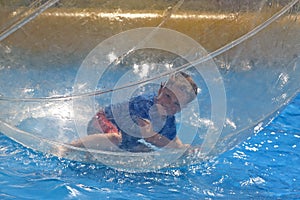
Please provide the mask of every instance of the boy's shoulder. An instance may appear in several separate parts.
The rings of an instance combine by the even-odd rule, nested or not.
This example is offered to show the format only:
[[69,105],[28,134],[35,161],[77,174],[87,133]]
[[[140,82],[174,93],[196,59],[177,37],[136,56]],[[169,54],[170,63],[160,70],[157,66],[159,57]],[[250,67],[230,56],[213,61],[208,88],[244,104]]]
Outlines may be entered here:
[[134,112],[147,112],[150,108],[155,102],[155,95],[154,93],[152,94],[144,94],[132,97],[129,101],[126,101],[114,104],[111,104],[104,107],[105,113],[107,114],[112,112],[112,110],[123,112],[121,111],[128,111],[128,107],[131,113]]
[[147,103],[154,104],[155,99],[156,95],[155,93],[146,93],[148,94],[143,94],[136,96],[135,96],[130,99],[130,103],[133,104],[138,104],[142,103],[140,104]]

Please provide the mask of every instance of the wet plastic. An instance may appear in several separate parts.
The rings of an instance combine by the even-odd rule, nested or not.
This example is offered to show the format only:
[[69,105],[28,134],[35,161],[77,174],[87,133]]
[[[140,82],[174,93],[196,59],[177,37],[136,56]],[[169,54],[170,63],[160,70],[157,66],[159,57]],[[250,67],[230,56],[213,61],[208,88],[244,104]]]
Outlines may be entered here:
[[[299,54],[300,46],[299,2],[295,0],[285,1],[237,1],[233,0],[217,1],[141,1],[137,0],[127,1],[50,1],[1,1],[0,24],[0,109],[0,131],[6,135],[27,147],[50,154],[59,155],[61,147],[72,150],[64,157],[81,161],[98,162],[123,170],[136,171],[150,171],[165,167],[186,165],[203,161],[230,149],[261,129],[299,92],[300,64]],[[98,108],[113,101],[121,101],[132,96],[134,92],[156,91],[156,85],[176,71],[189,72],[198,84],[200,91],[196,101],[179,116],[179,136],[183,141],[193,145],[188,149],[169,149],[145,153],[134,153],[125,151],[115,152],[75,148],[67,144],[85,135],[86,125]]]

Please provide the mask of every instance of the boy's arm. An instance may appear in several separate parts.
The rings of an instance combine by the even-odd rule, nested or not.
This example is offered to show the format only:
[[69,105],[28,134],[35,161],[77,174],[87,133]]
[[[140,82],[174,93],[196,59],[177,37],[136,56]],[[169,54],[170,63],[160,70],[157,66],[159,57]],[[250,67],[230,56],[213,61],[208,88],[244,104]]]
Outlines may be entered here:
[[139,123],[141,131],[141,133],[144,137],[145,141],[146,141],[158,147],[163,147],[167,145],[169,145],[166,147],[180,148],[187,147],[187,145],[183,144],[178,137],[176,137],[172,140],[171,140],[164,136],[154,131],[153,130],[152,126],[150,121],[143,119],[139,119],[138,123]]
[[[183,144],[178,137],[176,137],[172,140],[169,139],[165,137],[158,133],[151,137],[145,138],[146,141],[155,145],[158,147],[163,147],[178,148],[188,147],[188,145]],[[166,146],[167,145],[169,146]]]

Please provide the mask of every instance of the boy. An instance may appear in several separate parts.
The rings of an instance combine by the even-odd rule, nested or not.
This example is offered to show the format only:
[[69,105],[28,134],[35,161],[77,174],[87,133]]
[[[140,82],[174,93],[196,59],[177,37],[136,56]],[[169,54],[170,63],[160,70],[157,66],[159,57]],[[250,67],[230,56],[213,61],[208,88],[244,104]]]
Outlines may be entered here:
[[102,150],[118,150],[122,149],[134,152],[151,151],[153,146],[160,148],[165,147],[182,148],[186,146],[180,140],[176,135],[175,114],[181,111],[182,108],[195,99],[198,92],[198,87],[189,75],[183,72],[179,72],[169,78],[165,84],[161,84],[158,94],[152,94],[142,95],[131,98],[129,102],[108,106],[98,112],[89,123],[87,132],[88,136],[75,141],[70,144],[76,147],[83,147]]

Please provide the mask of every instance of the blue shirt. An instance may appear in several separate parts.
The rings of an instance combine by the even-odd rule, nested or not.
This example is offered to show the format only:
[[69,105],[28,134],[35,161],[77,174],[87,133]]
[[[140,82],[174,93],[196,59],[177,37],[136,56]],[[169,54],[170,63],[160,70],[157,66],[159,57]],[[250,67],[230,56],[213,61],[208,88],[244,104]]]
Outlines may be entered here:
[[[138,140],[142,138],[136,135],[136,133],[133,137],[130,133],[130,127],[125,127],[126,131],[121,127],[135,123],[137,127],[137,119],[141,118],[149,120],[152,124],[154,131],[171,140],[173,140],[176,136],[176,131],[175,116],[168,116],[164,119],[162,123],[159,122],[157,117],[153,117],[151,114],[151,109],[156,107],[155,102],[156,94],[145,94],[131,98],[129,102],[126,102],[108,106],[104,109],[106,117],[114,124],[118,127],[122,135],[122,139],[121,148],[129,149],[139,144]],[[119,120],[115,119],[114,115],[118,115]],[[130,119],[127,124],[126,118]],[[161,125],[155,126],[160,123]]]

